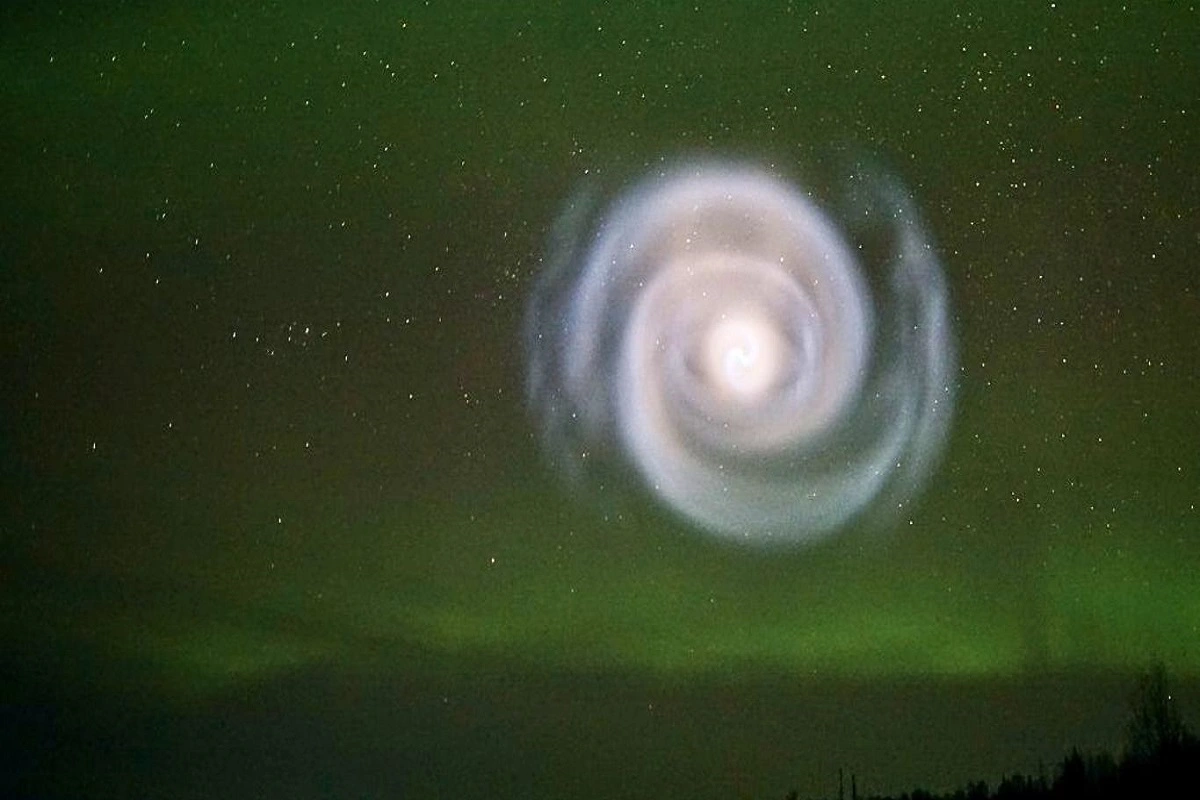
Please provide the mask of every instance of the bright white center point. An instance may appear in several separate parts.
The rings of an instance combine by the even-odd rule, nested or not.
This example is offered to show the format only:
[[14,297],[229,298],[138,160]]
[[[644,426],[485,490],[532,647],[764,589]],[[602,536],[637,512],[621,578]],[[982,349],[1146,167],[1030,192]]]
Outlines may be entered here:
[[706,369],[715,392],[728,399],[750,402],[766,394],[778,381],[787,349],[785,341],[770,321],[745,311],[734,315],[726,315],[713,326],[708,335],[705,350]]

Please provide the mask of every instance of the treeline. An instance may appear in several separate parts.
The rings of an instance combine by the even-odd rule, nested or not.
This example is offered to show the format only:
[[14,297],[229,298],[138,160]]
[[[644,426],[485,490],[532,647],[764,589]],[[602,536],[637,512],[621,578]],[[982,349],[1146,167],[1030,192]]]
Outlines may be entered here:
[[1044,798],[1107,800],[1130,798],[1152,800],[1177,798],[1190,800],[1200,795],[1200,742],[1190,735],[1176,746],[1138,757],[1128,754],[1118,760],[1108,753],[1085,754],[1074,748],[1055,768],[1054,777],[1017,775],[1004,777],[993,789],[981,781],[950,793],[940,795],[918,789],[891,799],[879,798],[875,800],[1040,800]]
[[[982,780],[946,794],[938,794],[919,789],[893,796],[859,795],[853,778],[849,798],[843,785],[839,792],[839,800],[1040,800],[1044,798],[1101,800],[1138,799],[1191,800],[1200,796],[1200,741],[1184,724],[1171,692],[1165,666],[1156,664],[1140,677],[1133,699],[1124,750],[1118,759],[1108,752],[1086,753],[1074,749],[1059,762],[1051,777],[1019,775],[1005,776],[993,788]],[[796,800],[798,794],[791,792],[786,800]]]

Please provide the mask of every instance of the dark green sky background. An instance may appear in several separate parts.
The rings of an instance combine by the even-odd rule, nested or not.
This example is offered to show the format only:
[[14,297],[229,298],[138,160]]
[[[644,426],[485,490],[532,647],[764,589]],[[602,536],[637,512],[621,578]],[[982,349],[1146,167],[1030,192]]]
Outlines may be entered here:
[[[1053,762],[1071,745],[1118,748],[1131,674],[1159,657],[1180,683],[1185,719],[1200,724],[1200,111],[1200,13],[1188,3],[506,3],[15,3],[0,11],[0,475],[0,623],[10,790],[45,796],[294,797],[752,797],[831,793],[843,765],[871,792],[951,785]],[[678,155],[734,155],[794,176],[832,147],[875,153],[911,187],[940,246],[952,292],[960,361],[958,412],[944,460],[918,504],[882,535],[855,531],[801,552],[753,553],[717,544],[638,499],[611,510],[577,502],[545,465],[522,402],[521,318],[551,227],[566,201],[585,185],[608,193]]]

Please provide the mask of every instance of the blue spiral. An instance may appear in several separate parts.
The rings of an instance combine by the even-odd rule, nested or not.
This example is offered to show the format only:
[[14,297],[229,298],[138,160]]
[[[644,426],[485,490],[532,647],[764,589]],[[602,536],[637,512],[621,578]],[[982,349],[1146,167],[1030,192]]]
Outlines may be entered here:
[[572,203],[564,214],[545,269],[530,296],[526,330],[528,400],[548,452],[577,480],[604,480],[605,471],[630,465],[652,496],[711,533],[749,543],[815,541],[871,509],[902,504],[917,491],[941,448],[952,412],[954,359],[945,282],[938,259],[906,196],[892,180],[851,175],[837,201],[826,208],[778,177],[748,166],[707,162],[665,172],[634,186],[593,219],[585,203]]

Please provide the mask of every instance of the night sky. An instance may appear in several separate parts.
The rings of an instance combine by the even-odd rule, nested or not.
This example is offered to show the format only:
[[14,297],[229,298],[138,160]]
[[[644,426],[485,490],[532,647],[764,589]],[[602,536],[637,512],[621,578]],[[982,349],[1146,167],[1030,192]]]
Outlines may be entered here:
[[[869,792],[943,788],[1054,764],[1072,745],[1119,750],[1134,674],[1158,658],[1174,676],[1185,721],[1200,726],[1200,17],[1191,3],[567,3],[205,3],[5,3],[0,22],[0,610],[4,794],[49,797],[760,797],[835,794],[839,767]],[[832,153],[866,154],[909,188],[945,270],[957,358],[954,412],[944,451],[921,492],[882,525],[853,525],[808,547],[747,549],[699,531],[630,481],[581,491],[557,474],[527,400],[523,321],[563,210],[583,194],[606,198],[679,158],[736,158],[798,182]]]

